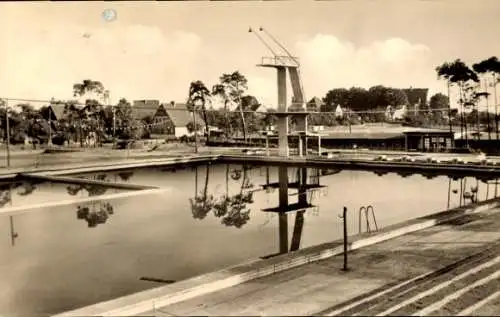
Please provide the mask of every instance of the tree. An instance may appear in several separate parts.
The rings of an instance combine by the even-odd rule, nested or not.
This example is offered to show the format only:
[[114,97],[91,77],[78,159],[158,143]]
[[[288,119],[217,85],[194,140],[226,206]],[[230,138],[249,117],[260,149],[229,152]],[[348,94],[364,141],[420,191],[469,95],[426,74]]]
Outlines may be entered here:
[[348,104],[350,109],[356,111],[361,111],[369,109],[369,94],[367,90],[363,88],[357,87],[353,87],[349,89],[349,95]]
[[[224,103],[224,108],[227,114],[227,109],[229,104],[232,103],[232,104],[241,105],[241,100],[242,96],[246,91],[248,89],[247,84],[248,82],[245,76],[238,71],[228,74],[224,73],[219,79],[221,83],[214,85],[212,91],[212,95],[220,96]],[[247,135],[245,119],[243,109],[244,108],[240,106],[239,109],[243,130],[243,137],[246,142],[247,139]]]
[[75,97],[85,97],[85,108],[80,110],[80,125],[82,132],[92,131],[96,132],[99,144],[100,142],[102,132],[100,123],[103,110],[103,106],[99,101],[107,97],[108,93],[101,82],[88,79],[84,79],[81,83],[75,83],[73,86],[73,93]]
[[[496,137],[497,141],[499,140],[498,113],[497,104],[497,100],[496,87],[499,81],[498,78],[500,75],[500,60],[495,56],[494,56],[473,65],[473,70],[477,73],[481,75],[486,82],[488,75],[492,77],[493,81],[492,85],[494,90],[494,103],[495,125]],[[491,138],[490,126],[488,126],[489,137]],[[487,109],[487,116],[489,116],[489,109]],[[485,94],[486,98],[489,96]],[[484,92],[487,93],[486,89]],[[489,125],[490,120],[488,120]],[[487,87],[487,83],[485,86]],[[487,105],[488,108],[488,102]]]
[[189,199],[191,207],[192,214],[195,219],[200,219],[200,220],[204,219],[213,208],[215,203],[214,196],[208,193],[208,188],[210,169],[209,170],[210,165],[208,163],[206,166],[206,172],[205,183],[204,188],[201,195],[195,195],[194,199],[192,198]]
[[336,88],[328,91],[323,99],[324,104],[318,109],[322,112],[334,112],[338,104],[342,107],[347,107],[349,103],[350,91],[344,88]]
[[394,88],[387,88],[386,93],[386,100],[387,104],[385,105],[390,105],[395,107],[403,105],[408,105],[408,98],[406,94],[403,90]]
[[74,97],[81,97],[83,96],[92,97],[88,99],[91,99],[98,100],[98,99],[103,97],[105,91],[104,87],[102,83],[98,81],[94,81],[89,79],[85,79],[80,83],[75,83],[73,86],[73,91]]
[[447,96],[441,93],[435,93],[430,99],[429,103],[429,107],[433,110],[440,109],[444,109],[449,107],[449,101]]
[[460,98],[459,102],[461,109],[461,133],[465,132],[466,143],[468,139],[467,132],[467,126],[464,114],[464,109],[474,104],[475,92],[474,90],[475,84],[479,82],[479,79],[476,73],[467,66],[464,62],[458,59],[451,63],[445,63],[435,68],[439,78],[443,78],[447,80],[450,85],[456,85],[459,89]]
[[193,112],[193,116],[196,116],[196,112],[198,107],[200,107],[202,111],[205,124],[205,132],[207,143],[209,140],[209,125],[206,108],[206,104],[210,96],[210,92],[203,82],[199,80],[191,82],[189,90],[188,102],[187,102],[189,110],[190,108]]
[[133,116],[133,111],[131,103],[124,98],[121,98],[118,102],[115,107],[115,126],[119,126],[119,137],[123,139],[136,139],[140,138],[139,132],[140,132],[138,128],[140,124],[137,124]]
[[201,124],[197,122],[195,125],[194,121],[190,121],[186,126],[187,129],[189,133],[195,133],[201,129],[202,128]]

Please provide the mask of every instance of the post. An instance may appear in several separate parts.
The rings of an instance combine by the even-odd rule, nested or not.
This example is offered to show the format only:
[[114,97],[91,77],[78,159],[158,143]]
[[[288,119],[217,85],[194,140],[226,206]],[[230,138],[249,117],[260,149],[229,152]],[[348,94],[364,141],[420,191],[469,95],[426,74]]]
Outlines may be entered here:
[[450,207],[450,203],[451,193],[451,180],[452,180],[450,176],[449,178],[448,187],[447,204],[447,211]]
[[266,152],[266,156],[270,156],[269,141],[269,134],[267,130],[265,133],[265,142]]
[[321,135],[318,135],[318,153],[320,157],[322,154],[322,150],[321,139]]
[[195,148],[195,152],[197,155],[198,151],[198,145],[197,130],[196,113],[196,107],[197,106],[193,105],[193,116],[194,132]]
[[353,133],[352,132],[351,124],[350,115],[350,109],[347,114],[348,125],[349,129],[349,134]]
[[52,134],[51,119],[52,107],[49,108],[48,118],[49,128],[48,144],[49,148],[52,144]]
[[5,99],[6,113],[6,162],[7,168],[10,168],[10,131],[9,116],[9,112],[8,99]]
[[299,157],[303,157],[303,142],[301,134],[299,132],[298,141],[298,145]]
[[[287,93],[286,76],[287,72],[285,67],[278,67],[277,70],[278,99],[278,112],[284,113],[287,112]],[[279,156],[289,156],[288,135],[288,116],[279,115],[277,124],[278,126],[278,138]]]
[[10,224],[10,230],[11,242],[11,246],[15,246],[15,240],[18,236],[19,235],[15,232],[13,216],[11,216],[13,215],[9,216]]
[[497,83],[497,78],[495,73],[494,75],[493,85],[494,91],[494,98],[495,116],[496,140],[499,141],[499,127],[498,123],[499,119],[498,115],[498,111],[497,107],[498,107],[497,95],[497,91],[496,87]]
[[451,105],[450,88],[450,83],[448,80],[447,84],[448,102],[448,117],[450,133],[453,133],[452,127],[451,114]]
[[344,250],[343,255],[344,259],[343,267],[342,271],[347,271],[348,269],[348,243],[347,224],[347,207],[343,206],[343,214],[341,218],[343,219],[343,244]]
[[[485,93],[487,94],[485,98],[486,100],[486,113],[487,119],[486,117],[487,122],[488,136],[488,140],[491,141],[491,127],[489,109],[489,105],[488,86],[488,80],[489,79],[485,78]],[[479,128],[480,123],[479,116],[479,110],[478,113],[478,133],[480,129]],[[478,139],[480,139],[479,133],[478,135]]]

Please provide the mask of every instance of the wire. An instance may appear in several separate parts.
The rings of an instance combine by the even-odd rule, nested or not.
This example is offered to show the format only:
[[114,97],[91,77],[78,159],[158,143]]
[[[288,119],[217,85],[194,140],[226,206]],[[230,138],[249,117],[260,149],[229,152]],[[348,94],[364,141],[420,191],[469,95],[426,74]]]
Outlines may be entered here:
[[[57,105],[58,104],[66,104],[86,106],[86,104],[81,102],[35,99],[23,98],[0,98],[1,100],[31,103],[45,103]],[[363,110],[359,111],[353,110],[342,110],[346,114],[358,115],[365,114],[373,114],[388,113],[388,110],[381,109],[383,110]],[[449,108],[442,108],[432,109],[426,108],[424,109],[407,109],[406,113],[425,112],[429,113],[436,112],[446,112],[450,110]],[[273,115],[273,112],[281,113],[273,110],[277,109],[271,106],[262,105],[260,105],[268,110],[266,111],[259,111],[245,110],[241,111],[244,113],[267,114]],[[182,111],[193,112],[185,107],[185,104],[179,104],[176,106],[172,107],[165,104],[160,104],[168,111]],[[309,114],[336,114],[336,111],[290,111],[291,115],[306,112]],[[137,109],[144,110],[153,110],[152,112],[158,111],[159,106],[148,106],[144,107],[142,106],[138,107],[131,105],[132,111]],[[223,111],[223,108],[217,109],[205,109],[206,113]],[[236,112],[240,114],[240,110],[234,109],[227,112]],[[112,105],[103,105],[103,107],[117,107]],[[203,110],[194,110],[198,113],[203,113]],[[394,112],[398,111],[398,109],[391,111]],[[450,108],[456,110],[458,108]],[[496,107],[493,104],[492,107]]]

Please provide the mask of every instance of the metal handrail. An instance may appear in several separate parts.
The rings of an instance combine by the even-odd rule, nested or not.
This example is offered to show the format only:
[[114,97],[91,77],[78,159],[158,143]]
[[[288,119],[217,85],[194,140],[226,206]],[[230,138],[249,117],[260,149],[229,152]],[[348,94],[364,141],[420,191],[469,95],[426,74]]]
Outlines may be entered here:
[[358,214],[359,229],[358,231],[361,235],[362,231],[362,211],[364,211],[366,215],[366,208],[367,207],[363,206],[361,207],[360,208]]
[[261,59],[262,64],[282,65],[283,66],[301,66],[297,57],[281,56],[274,56],[272,57],[262,57],[262,61]]
[[362,217],[363,213],[361,212],[364,212],[366,223],[367,232],[370,233],[372,232],[370,224],[370,218],[369,220],[370,210],[373,219],[373,223],[375,227],[375,231],[378,231],[378,224],[377,224],[373,206],[371,205],[367,205],[369,206],[364,206],[360,207],[358,214],[359,229],[359,233],[362,233]]
[[[367,214],[367,218],[371,209],[372,214],[373,222],[375,226],[375,231],[378,231],[378,224],[377,224],[375,215],[373,206],[371,205],[369,205],[366,209]],[[367,219],[367,223],[369,223],[368,221]]]

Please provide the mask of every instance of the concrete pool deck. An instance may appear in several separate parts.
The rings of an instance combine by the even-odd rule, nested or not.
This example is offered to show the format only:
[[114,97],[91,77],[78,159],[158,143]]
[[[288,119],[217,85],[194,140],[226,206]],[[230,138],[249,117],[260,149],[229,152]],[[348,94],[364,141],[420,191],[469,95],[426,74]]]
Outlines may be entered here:
[[[410,244],[416,237],[441,235],[447,238],[446,242],[455,242],[467,236],[456,235],[453,226],[444,225],[465,217],[477,217],[481,219],[488,216],[495,217],[500,201],[495,199],[473,205],[455,209],[408,221],[404,223],[384,228],[374,234],[365,234],[351,237],[349,242],[351,271],[345,272],[340,271],[342,258],[337,256],[343,252],[342,242],[338,241],[317,246],[264,260],[254,259],[239,265],[186,280],[82,308],[60,314],[66,316],[98,315],[102,316],[119,315],[273,315],[303,315],[319,313],[359,295],[369,292],[393,282],[411,278],[415,275],[437,268],[447,261],[457,260],[461,256],[500,238],[500,231],[483,233],[476,228],[477,234],[471,233],[474,241],[458,243],[457,252],[462,254],[458,255],[445,248],[452,243],[441,243],[442,249],[434,252],[434,258]],[[401,257],[394,250],[405,247],[412,254]],[[493,224],[500,228],[500,217],[496,217]],[[444,259],[436,260],[446,250]],[[391,253],[398,257],[390,257]]]
[[[197,155],[193,152],[179,151],[173,151],[169,152],[161,151],[156,152],[136,151],[130,156],[124,156],[123,149],[115,152],[84,151],[52,154],[47,154],[43,164],[36,165],[34,158],[30,158],[33,162],[27,165],[17,164],[17,160],[25,160],[21,158],[12,157],[12,168],[0,167],[0,178],[10,178],[15,176],[20,173],[42,173],[45,175],[61,175],[75,173],[82,173],[98,169],[104,171],[119,168],[145,167],[171,163],[174,160],[182,160],[177,162],[199,161],[205,158],[215,158],[222,155],[232,155],[241,156],[242,152],[245,148],[216,148],[202,147]],[[414,152],[410,153],[389,151],[341,150],[330,150],[337,155],[331,159],[350,159],[355,160],[360,159],[369,160],[381,155],[394,156],[407,156],[407,155],[445,159],[457,158],[470,161],[478,161],[477,155],[471,154],[429,153]],[[488,159],[493,162],[500,162],[500,156],[488,156]],[[255,155],[245,155],[245,157],[251,158]],[[271,154],[277,151],[272,150]],[[31,156],[26,154],[25,157]],[[311,158],[317,157],[313,155]]]

